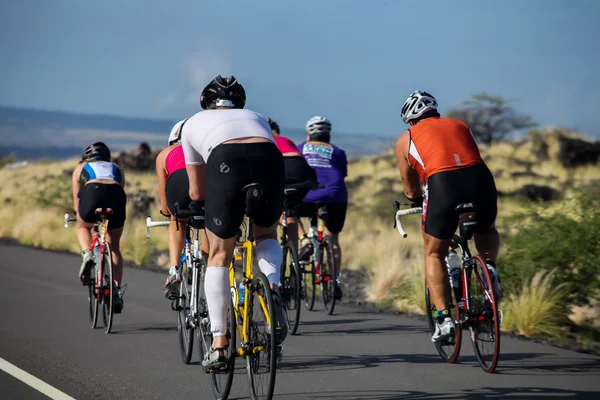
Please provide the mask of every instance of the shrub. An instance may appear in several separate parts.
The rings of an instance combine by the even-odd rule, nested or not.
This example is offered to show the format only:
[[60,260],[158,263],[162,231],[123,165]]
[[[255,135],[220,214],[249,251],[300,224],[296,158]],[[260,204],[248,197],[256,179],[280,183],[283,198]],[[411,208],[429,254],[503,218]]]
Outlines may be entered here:
[[[522,215],[512,222],[521,221],[522,225],[516,234],[507,240],[505,256],[499,259],[500,273],[503,286],[507,293],[516,293],[541,270],[554,270],[553,283],[566,283],[565,308],[571,305],[587,304],[590,298],[597,297],[600,286],[598,261],[600,257],[600,212],[598,201],[580,194],[574,203],[574,208],[563,208],[549,215],[540,208],[529,211],[526,216]],[[570,216],[565,213],[575,214]]]
[[503,330],[514,331],[527,336],[545,336],[557,338],[564,334],[568,319],[562,311],[567,284],[563,283],[553,287],[552,283],[556,270],[549,272],[543,271],[537,272],[530,281],[524,283],[520,292],[510,294],[503,307],[504,315]]

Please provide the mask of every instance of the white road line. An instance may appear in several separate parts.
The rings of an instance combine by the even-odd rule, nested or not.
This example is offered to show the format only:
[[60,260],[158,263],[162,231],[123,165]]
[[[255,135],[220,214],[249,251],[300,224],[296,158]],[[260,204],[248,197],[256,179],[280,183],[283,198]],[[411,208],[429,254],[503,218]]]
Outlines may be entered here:
[[19,368],[0,357],[0,369],[2,370],[49,397],[54,400],[75,400],[74,398],[62,392],[39,379],[23,370]]

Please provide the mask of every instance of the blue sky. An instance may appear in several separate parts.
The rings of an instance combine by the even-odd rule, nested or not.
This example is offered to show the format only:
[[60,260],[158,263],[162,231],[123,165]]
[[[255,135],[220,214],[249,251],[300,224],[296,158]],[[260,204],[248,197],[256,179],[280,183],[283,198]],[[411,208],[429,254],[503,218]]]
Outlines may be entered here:
[[225,1],[191,0],[113,0],[93,1],[71,0],[17,0],[0,2],[0,104],[6,105],[102,114],[180,119],[199,110],[198,97],[202,88],[218,73],[233,73],[247,89],[248,107],[277,120],[283,126],[301,128],[312,115],[326,115],[332,120],[334,131],[394,136],[406,129],[399,116],[402,103],[414,89],[425,89],[436,96],[443,112],[481,89],[514,100],[516,108],[533,116],[538,123],[568,125],[600,138],[600,125],[596,119],[600,89],[600,0],[411,1],[397,0],[247,0]]

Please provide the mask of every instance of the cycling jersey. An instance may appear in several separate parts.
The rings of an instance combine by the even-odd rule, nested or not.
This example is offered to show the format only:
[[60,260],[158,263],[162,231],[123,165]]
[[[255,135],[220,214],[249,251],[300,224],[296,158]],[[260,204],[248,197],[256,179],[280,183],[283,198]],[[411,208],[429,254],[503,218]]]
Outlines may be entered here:
[[458,169],[483,163],[477,144],[468,126],[461,121],[449,118],[432,117],[422,120],[409,128],[410,139],[408,159],[411,167],[416,170],[422,182],[426,184],[428,177],[439,172]]
[[347,160],[346,153],[338,147],[330,143],[317,141],[308,141],[299,145],[298,148],[304,156],[308,163],[308,165],[316,170],[318,182],[324,186],[324,188],[311,190],[303,201],[314,203],[347,203],[348,199],[348,195],[346,185],[344,179],[347,175]]
[[121,170],[114,164],[110,162],[100,161],[93,161],[91,162],[87,162],[82,171],[79,179],[80,183],[85,184],[92,180],[99,179],[112,180],[121,184],[122,180]]
[[181,169],[185,169],[185,162],[183,150],[182,146],[178,145],[171,150],[167,155],[165,159],[165,167],[167,171],[167,177],[169,177],[175,172]]
[[288,138],[281,136],[274,136],[275,142],[278,148],[281,152],[283,154],[289,154],[291,153],[301,155],[301,153],[297,148],[293,141]]
[[242,109],[228,109],[226,110],[208,110],[202,111],[189,118],[182,129],[182,143],[186,164],[197,165],[207,163],[211,152],[219,145],[230,140],[244,138],[259,137],[268,139],[275,143],[270,126],[266,119],[259,114],[250,110]]

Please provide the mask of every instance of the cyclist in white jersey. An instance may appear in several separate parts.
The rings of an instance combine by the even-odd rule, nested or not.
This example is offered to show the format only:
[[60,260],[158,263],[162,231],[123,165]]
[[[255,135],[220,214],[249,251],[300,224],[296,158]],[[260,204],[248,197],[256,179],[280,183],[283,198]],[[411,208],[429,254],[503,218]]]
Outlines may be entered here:
[[245,213],[245,198],[241,191],[247,184],[260,183],[263,189],[263,196],[254,216],[257,258],[260,269],[267,277],[274,291],[274,297],[277,304],[275,308],[279,325],[277,332],[279,345],[287,333],[287,319],[277,289],[280,283],[279,268],[282,261],[282,252],[277,239],[276,227],[283,205],[284,171],[283,156],[276,146],[269,124],[265,118],[255,112],[243,109],[246,99],[245,90],[233,76],[224,78],[219,75],[205,87],[200,99],[203,110],[188,119],[182,130],[182,142],[189,179],[190,194],[193,204],[199,201],[205,201],[206,232],[209,244],[208,266],[205,281],[205,289],[213,336],[212,351],[207,353],[202,363],[205,369],[225,368],[227,359],[226,319],[230,296],[228,267],[232,257],[238,231]]
[[93,256],[90,250],[92,241],[91,230],[98,218],[94,211],[98,208],[111,208],[113,212],[109,217],[107,240],[111,248],[115,282],[117,287],[114,308],[116,313],[120,313],[123,308],[123,301],[120,288],[123,272],[123,264],[120,249],[120,241],[126,216],[126,195],[124,191],[125,179],[123,171],[115,164],[111,162],[111,154],[109,148],[102,142],[96,142],[85,148],[80,163],[72,173],[72,188],[74,207],[77,215],[78,223],[77,237],[82,250],[82,262],[79,272],[79,276],[82,283],[87,284],[90,278],[90,271],[93,264]]

